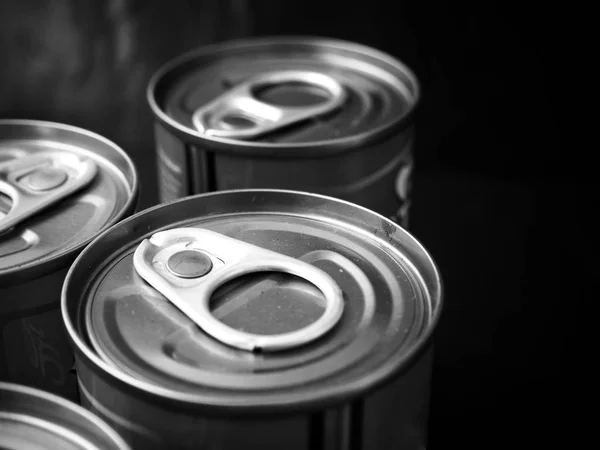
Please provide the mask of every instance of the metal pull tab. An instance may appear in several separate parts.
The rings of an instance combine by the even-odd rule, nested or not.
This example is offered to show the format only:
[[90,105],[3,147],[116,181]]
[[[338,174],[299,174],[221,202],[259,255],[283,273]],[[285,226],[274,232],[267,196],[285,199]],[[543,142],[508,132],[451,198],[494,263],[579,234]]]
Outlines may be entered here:
[[[134,256],[134,267],[140,276],[169,300],[209,335],[225,344],[241,349],[253,351],[275,351],[287,349],[311,342],[328,332],[341,318],[344,306],[342,293],[338,285],[328,274],[314,266],[293,258],[240,241],[209,230],[194,228],[180,228],[157,233],[142,242],[136,250]],[[212,294],[219,286],[239,276],[260,271],[278,271],[298,276],[314,284],[324,294],[326,301],[325,311],[316,321],[301,329],[291,332],[275,335],[258,335],[237,330],[222,323],[211,314],[209,302]]]
[[44,152],[0,163],[0,192],[8,196],[12,202],[11,210],[5,215],[0,214],[0,233],[13,227],[38,213],[85,186],[93,179],[97,171],[96,164],[89,158],[83,159],[76,155],[62,152]]
[[[259,75],[237,86],[216,99],[195,111],[192,117],[193,124],[199,132],[212,136],[224,138],[250,139],[300,121],[330,112],[341,105],[346,97],[346,93],[340,83],[330,76],[316,72],[295,70],[273,72]],[[324,89],[329,95],[328,99],[316,105],[299,107],[279,106],[266,103],[256,98],[253,94],[265,88],[273,86],[282,85],[287,83],[299,83]]]

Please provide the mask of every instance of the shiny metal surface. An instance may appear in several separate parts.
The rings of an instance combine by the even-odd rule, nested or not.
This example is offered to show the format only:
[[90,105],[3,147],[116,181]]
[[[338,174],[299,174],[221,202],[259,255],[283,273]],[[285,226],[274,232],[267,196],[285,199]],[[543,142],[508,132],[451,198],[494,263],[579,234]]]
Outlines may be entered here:
[[[0,156],[0,195],[8,196],[11,207],[6,213],[0,212],[0,234],[9,230],[21,224],[26,220],[45,210],[49,209],[70,195],[88,185],[96,174],[97,170],[95,163],[89,158],[82,159],[70,153],[62,152],[47,151],[26,155],[20,155],[8,160],[2,161]],[[12,147],[11,152],[15,156],[17,151]]]
[[[422,247],[409,234],[386,219],[356,205],[320,196],[287,191],[247,190],[202,195],[148,210],[110,229],[85,250],[71,269],[63,290],[63,318],[76,349],[77,370],[84,404],[105,418],[132,441],[147,448],[159,448],[171,441],[180,448],[216,445],[228,450],[246,440],[246,444],[275,449],[287,442],[291,448],[337,448],[340,439],[357,441],[357,448],[386,448],[376,434],[412,450],[425,446],[432,333],[441,312],[441,283],[433,262]],[[345,308],[339,326],[313,344],[282,353],[254,354],[230,348],[204,334],[191,321],[133,271],[133,254],[140,241],[156,232],[174,227],[203,227],[314,264],[334,278],[344,292]],[[287,315],[286,296],[297,304],[322,303],[322,297],[310,284],[266,274],[226,286],[213,296],[215,317],[238,315],[237,324],[252,326],[252,314],[264,322],[279,322],[278,317]],[[255,296],[266,301],[268,289],[276,289],[279,305],[252,305]],[[103,345],[104,360],[92,349],[90,337]],[[380,408],[390,413],[389,420],[378,417],[379,425],[373,419]]]
[[[255,352],[281,351],[312,343],[330,331],[337,324],[343,313],[344,303],[341,290],[332,277],[322,270],[297,258],[291,258],[280,253],[268,250],[225,235],[197,227],[174,228],[156,233],[143,241],[135,250],[133,264],[136,272],[142,279],[165,297],[199,327],[204,332],[221,343],[240,349]],[[318,288],[324,299],[324,310],[317,320],[297,330],[271,335],[258,334],[228,326],[212,315],[210,305],[212,294],[228,282],[252,273],[263,273],[276,272],[294,275]],[[169,263],[184,252],[186,257],[193,257],[193,262],[198,261],[198,254],[202,254],[209,258],[211,269],[192,277],[187,271],[181,276],[178,270],[174,272]],[[94,345],[97,352],[102,354],[102,346]],[[284,314],[277,321],[287,321]],[[90,333],[90,337],[95,345],[94,334]],[[191,250],[196,254],[190,255]],[[89,322],[94,323],[93,317]]]
[[[92,238],[112,224],[133,212],[138,195],[137,174],[132,162],[115,144],[89,131],[61,124],[36,121],[14,120],[0,120],[0,163],[23,161],[29,156],[61,155],[61,158],[84,158],[94,162],[97,173],[88,185],[0,235],[0,380],[17,382],[46,390],[77,402],[78,397],[72,348],[69,344],[60,316],[60,292],[67,269],[78,253]],[[0,211],[9,211],[12,206],[10,197],[0,196]]]
[[[409,69],[399,61],[375,49],[344,41],[323,38],[278,36],[234,41],[202,48],[176,58],[158,71],[151,81],[148,90],[148,100],[156,118],[156,144],[158,159],[160,200],[167,201],[197,193],[231,189],[258,188],[294,189],[338,197],[367,207],[407,225],[409,200],[407,189],[398,189],[396,176],[400,170],[412,166],[413,113],[420,97],[418,81]],[[213,103],[260,76],[275,71],[296,71],[311,72],[329,77],[342,87],[345,97],[341,105],[328,113],[292,123],[288,126],[253,135],[255,128],[243,121],[239,125],[239,137],[208,135],[198,130],[197,112],[199,108],[213,109]],[[274,104],[296,109],[326,101],[327,96],[311,88],[280,83],[254,93],[262,104]]]
[[[205,47],[177,57],[160,69],[150,82],[148,89],[148,100],[159,123],[168,129],[198,145],[208,146],[222,152],[272,156],[274,151],[288,155],[325,155],[348,151],[370,139],[374,140],[390,128],[402,126],[418,102],[420,94],[417,79],[404,64],[388,55],[368,47],[346,41],[305,36],[301,37],[275,37],[238,40]],[[309,71],[330,77],[342,86],[347,96],[346,104],[334,114],[247,142],[243,145],[237,140],[204,135],[193,127],[192,117],[197,108],[203,106],[255,77],[275,71]],[[287,92],[283,90],[264,95],[267,102],[297,106],[310,92]]]
[[212,261],[208,255],[200,251],[192,250],[181,250],[169,256],[165,265],[166,269],[178,277],[185,278],[198,278],[203,276],[211,271],[213,267]]
[[104,422],[94,415],[77,405],[43,391],[26,387],[21,385],[0,382],[0,445],[2,449],[11,450],[20,450],[24,449],[33,450],[53,449],[70,450],[129,450],[130,448],[120,436]]
[[[116,221],[126,210],[132,210],[137,199],[137,173],[130,158],[116,145],[102,137],[88,131],[66,125],[46,122],[0,119],[0,163],[7,165],[33,157],[90,159],[97,168],[97,175],[84,189],[36,215],[0,236],[0,287],[8,286],[11,282],[8,278],[34,267],[49,266],[81,248],[97,233]],[[8,213],[12,204],[11,199],[0,192],[0,213]]]
[[[340,107],[346,98],[345,89],[332,77],[318,72],[294,70],[261,73],[241,83],[205,105],[200,106],[192,115],[192,122],[198,131],[208,136],[244,140],[256,138],[309,119],[314,120]],[[306,91],[314,96],[314,91],[320,90],[323,98],[310,102],[305,101],[300,104],[294,103],[288,105],[276,103],[267,99],[260,99],[261,93],[271,90],[294,90],[300,95]],[[238,126],[230,119],[237,117],[245,122]]]

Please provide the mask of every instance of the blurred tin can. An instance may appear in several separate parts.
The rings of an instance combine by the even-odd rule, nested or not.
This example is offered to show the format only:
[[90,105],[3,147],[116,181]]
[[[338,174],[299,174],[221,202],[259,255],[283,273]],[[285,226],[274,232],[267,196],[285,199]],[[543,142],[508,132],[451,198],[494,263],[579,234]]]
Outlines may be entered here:
[[121,437],[104,422],[83,408],[58,396],[33,388],[11,383],[0,382],[0,442],[3,449],[10,450],[33,449],[96,450],[131,450]]
[[155,135],[159,176],[159,199],[164,202],[193,194],[230,189],[262,188],[289,189],[318,193],[347,200],[373,210],[407,227],[413,159],[414,111],[419,99],[419,84],[413,73],[400,61],[375,49],[351,42],[311,37],[273,37],[238,40],[205,47],[177,58],[163,66],[151,79],[148,89],[148,100],[155,117]]
[[57,123],[23,120],[0,120],[0,380],[16,382],[49,391],[75,401],[78,397],[73,354],[60,314],[60,293],[68,268],[84,246],[101,231],[133,212],[138,191],[136,170],[130,158],[116,145],[100,136],[85,130]]
[[142,211],[107,230],[83,251],[71,268],[63,288],[62,314],[74,347],[82,404],[110,423],[134,448],[305,449],[425,449],[426,443],[434,330],[440,316],[442,297],[440,276],[429,254],[408,232],[390,220],[356,204],[316,194],[278,190],[234,190],[193,196]]

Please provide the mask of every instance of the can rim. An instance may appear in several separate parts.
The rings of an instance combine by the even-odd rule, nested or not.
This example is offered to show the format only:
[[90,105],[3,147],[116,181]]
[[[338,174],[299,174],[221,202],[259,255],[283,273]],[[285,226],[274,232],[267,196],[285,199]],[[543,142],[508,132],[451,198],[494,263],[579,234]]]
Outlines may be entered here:
[[[233,189],[191,196],[158,205],[139,212],[114,225],[96,237],[78,256],[69,269],[61,290],[61,313],[67,333],[75,348],[86,360],[99,369],[102,377],[106,377],[133,390],[138,394],[152,396],[160,401],[187,405],[189,407],[204,408],[215,414],[233,409],[237,413],[257,413],[266,408],[270,414],[275,411],[291,411],[311,409],[316,405],[334,405],[362,395],[389,381],[392,376],[404,370],[428,345],[440,319],[443,308],[444,289],[442,279],[437,265],[429,253],[418,239],[394,222],[375,212],[354,203],[324,195],[291,190],[273,189]],[[221,401],[219,397],[199,394],[187,395],[179,391],[163,387],[134,377],[104,362],[82,338],[70,316],[67,303],[67,292],[75,269],[96,244],[118,227],[136,220],[140,216],[157,210],[164,206],[207,196],[231,195],[240,192],[261,194],[266,193],[277,193],[310,196],[351,206],[373,215],[393,227],[400,227],[412,238],[413,242],[424,259],[425,263],[431,267],[433,281],[437,287],[437,292],[432,297],[433,308],[429,325],[408,351],[400,355],[395,355],[386,362],[365,376],[328,388],[327,395],[322,395],[318,392],[283,402],[257,402],[250,404],[244,401],[233,402]]]
[[[271,153],[275,150],[284,151],[287,156],[291,155],[308,157],[325,152],[332,154],[349,152],[376,140],[407,124],[411,121],[420,102],[421,94],[420,84],[414,72],[402,61],[378,49],[362,44],[330,37],[296,35],[268,36],[257,38],[234,39],[224,42],[207,45],[182,54],[170,60],[159,68],[151,78],[147,86],[146,97],[153,115],[160,123],[179,135],[212,146],[215,151],[239,153],[242,149],[246,155],[250,149],[256,155]],[[410,80],[413,87],[413,102],[408,111],[397,119],[386,122],[359,134],[321,141],[293,143],[275,143],[256,141],[246,141],[206,136],[180,123],[168,115],[159,105],[155,95],[158,86],[166,75],[180,66],[197,58],[232,49],[253,48],[271,43],[277,45],[297,45],[320,46],[368,55],[397,68]],[[294,150],[301,151],[296,154]]]
[[85,135],[106,145],[116,152],[125,162],[132,176],[131,194],[119,212],[101,228],[86,239],[67,251],[48,257],[40,264],[34,260],[12,268],[0,271],[0,280],[3,286],[13,285],[20,281],[35,278],[64,268],[74,261],[76,255],[99,234],[116,223],[130,211],[133,211],[138,200],[139,190],[139,176],[133,161],[125,151],[114,142],[95,132],[79,127],[62,123],[49,121],[25,119],[0,119],[0,127],[4,125],[33,126],[55,129]]
[[131,448],[121,436],[101,418],[95,415],[83,407],[73,402],[67,400],[55,394],[28,386],[22,385],[15,383],[0,381],[0,391],[7,391],[22,395],[33,397],[41,401],[56,404],[64,410],[68,410],[75,414],[84,418],[89,423],[93,423],[100,428],[101,431],[122,450],[131,450]]

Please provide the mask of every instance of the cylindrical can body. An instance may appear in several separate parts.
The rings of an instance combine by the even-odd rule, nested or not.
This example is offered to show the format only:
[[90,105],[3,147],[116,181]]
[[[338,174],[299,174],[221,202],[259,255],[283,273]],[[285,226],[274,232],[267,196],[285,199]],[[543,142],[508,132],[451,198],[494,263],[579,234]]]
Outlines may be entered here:
[[215,417],[205,414],[173,408],[169,403],[157,403],[155,399],[136,395],[126,386],[113,384],[97,373],[95,368],[82,358],[77,360],[77,372],[80,382],[81,404],[113,427],[135,449],[160,449],[165,447],[181,449],[214,448],[233,450],[246,446],[272,450],[284,448],[292,450],[401,449],[414,450],[426,448],[427,439],[433,347],[429,347],[420,357],[418,361],[393,381],[367,396],[339,406],[308,413],[259,415],[246,417]]
[[28,449],[101,450],[129,450],[130,448],[120,436],[104,422],[83,408],[59,397],[40,390],[17,384],[0,382],[0,441],[3,449],[12,450]]
[[[19,120],[0,120],[0,226],[17,214],[26,213],[24,209],[32,199],[30,190],[20,180],[27,179],[45,183],[52,183],[53,172],[43,172],[44,166],[60,167],[61,161],[93,161],[94,175],[85,185],[56,201],[51,198],[52,188],[33,193],[52,203],[35,213],[23,218],[14,226],[0,233],[0,380],[14,382],[46,390],[74,401],[79,399],[74,366],[73,351],[64,329],[60,311],[60,292],[69,266],[85,245],[100,232],[134,211],[138,192],[136,171],[129,157],[113,143],[86,130],[55,123]],[[22,173],[31,170],[29,174],[14,176],[12,171]],[[59,189],[72,181],[70,173],[65,183]]]
[[[400,226],[368,209],[330,197],[292,191],[268,190],[240,190],[198,195],[143,211],[107,230],[83,251],[71,268],[63,289],[62,313],[75,353],[82,403],[112,425],[135,448],[248,448],[335,449],[426,448],[430,380],[433,350],[432,334],[441,312],[441,284],[438,271],[424,248]],[[296,331],[301,334],[323,320],[336,304],[341,310],[325,333],[275,351],[266,343],[279,344]],[[210,321],[199,326],[198,301],[210,306]],[[198,251],[213,262],[210,266],[205,259],[172,259]],[[231,339],[240,329],[251,341]],[[171,285],[158,280],[155,274],[163,274]],[[323,279],[337,286],[330,292]],[[214,283],[203,292],[200,283]],[[198,290],[185,294],[185,286]],[[169,286],[184,286],[179,290],[170,290]]]
[[[407,227],[414,140],[413,117],[419,97],[419,85],[415,76],[404,64],[388,55],[371,48],[348,42],[307,37],[278,37],[240,40],[203,48],[175,59],[156,73],[148,87],[148,98],[156,119],[155,132],[159,179],[159,199],[164,202],[198,193],[232,189],[267,188],[299,190],[336,197],[367,207]],[[206,124],[200,118],[204,113]]]

